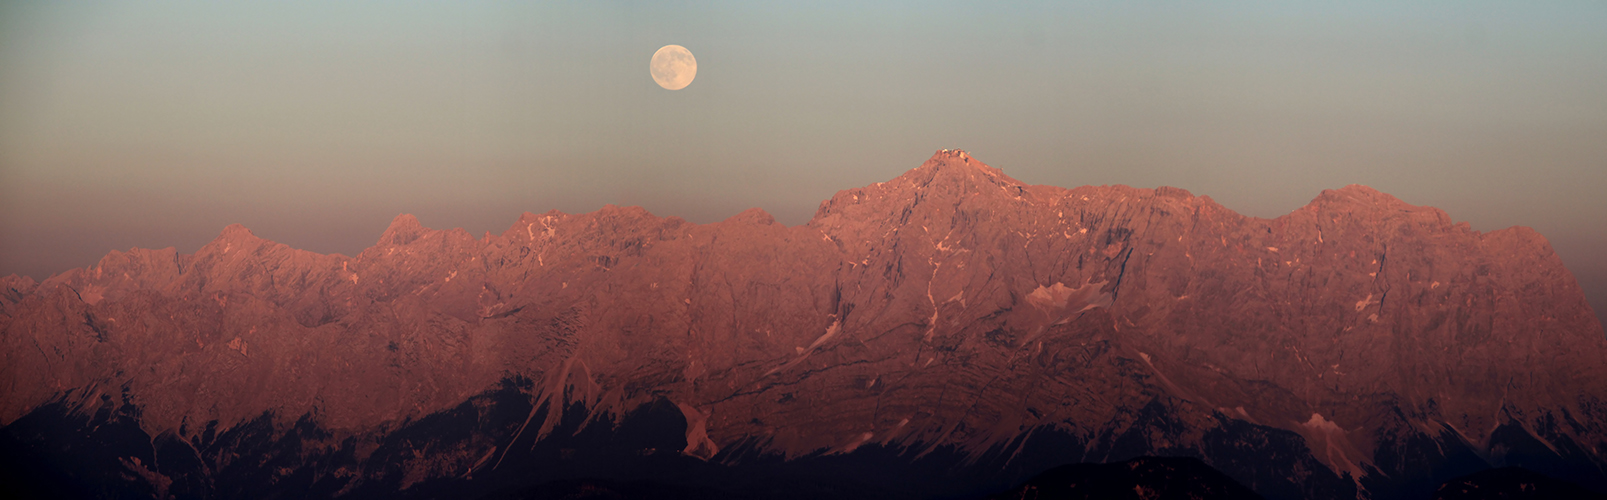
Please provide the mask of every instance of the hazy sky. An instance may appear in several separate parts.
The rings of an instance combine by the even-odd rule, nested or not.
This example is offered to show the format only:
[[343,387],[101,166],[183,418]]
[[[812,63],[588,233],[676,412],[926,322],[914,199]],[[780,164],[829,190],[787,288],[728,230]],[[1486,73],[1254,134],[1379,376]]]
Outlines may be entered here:
[[[1484,231],[1525,224],[1547,235],[1603,314],[1607,314],[1607,37],[1607,1],[1573,2],[1347,2],[1343,5],[1145,2],[948,3],[558,2],[401,4],[396,2],[8,2],[0,5],[0,274],[48,275],[95,262],[110,249],[175,246],[190,253],[232,223],[243,223],[260,236],[314,251],[354,254],[372,243],[396,213],[415,213],[426,226],[502,232],[524,211],[590,212],[607,203],[642,206],[657,214],[710,223],[758,205],[789,225],[803,223],[832,192],[895,178],[941,148],[959,148],[1025,182],[1070,187],[1087,184],[1183,187],[1248,215],[1274,217],[1299,208],[1324,189],[1364,183],[1415,204],[1436,206]],[[655,49],[682,44],[698,57],[697,79],[682,91],[655,86],[646,67]]]

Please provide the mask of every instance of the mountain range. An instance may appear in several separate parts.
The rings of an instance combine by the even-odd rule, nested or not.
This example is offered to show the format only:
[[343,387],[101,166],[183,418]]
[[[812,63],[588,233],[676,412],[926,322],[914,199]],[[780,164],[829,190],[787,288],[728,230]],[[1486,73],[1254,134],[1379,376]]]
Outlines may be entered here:
[[529,488],[583,480],[687,490],[689,496],[967,498],[1003,491],[1056,466],[1158,457],[1193,458],[1267,498],[1429,498],[1445,481],[1495,467],[1518,466],[1607,491],[1607,338],[1574,279],[1541,235],[1523,226],[1482,233],[1434,208],[1415,206],[1361,185],[1325,191],[1304,207],[1272,220],[1245,216],[1180,188],[1028,186],[958,150],[944,150],[896,179],[836,193],[804,224],[787,228],[758,208],[705,225],[614,205],[588,214],[526,213],[500,235],[428,229],[408,214],[397,217],[373,246],[352,257],[296,250],[232,225],[198,251],[132,249],[39,282],[16,276],[0,279],[0,423],[10,468],[44,494],[92,497],[217,498],[515,496]]

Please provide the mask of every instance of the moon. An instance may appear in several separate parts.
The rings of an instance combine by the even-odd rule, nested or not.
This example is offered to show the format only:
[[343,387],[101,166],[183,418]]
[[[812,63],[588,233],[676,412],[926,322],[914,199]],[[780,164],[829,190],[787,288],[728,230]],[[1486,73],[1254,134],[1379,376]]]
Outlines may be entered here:
[[690,51],[680,45],[666,45],[657,50],[652,57],[650,64],[650,73],[655,82],[660,86],[669,90],[679,90],[689,85],[696,76],[697,64],[695,59]]

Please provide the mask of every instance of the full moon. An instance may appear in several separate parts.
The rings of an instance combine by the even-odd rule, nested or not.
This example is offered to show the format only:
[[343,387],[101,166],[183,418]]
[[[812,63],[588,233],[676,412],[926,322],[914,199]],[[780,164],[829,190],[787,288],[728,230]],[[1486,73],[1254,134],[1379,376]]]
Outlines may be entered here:
[[696,76],[697,68],[697,63],[691,52],[679,45],[667,45],[657,50],[652,57],[650,64],[650,73],[655,82],[662,87],[669,90],[678,90],[684,88],[690,84]]

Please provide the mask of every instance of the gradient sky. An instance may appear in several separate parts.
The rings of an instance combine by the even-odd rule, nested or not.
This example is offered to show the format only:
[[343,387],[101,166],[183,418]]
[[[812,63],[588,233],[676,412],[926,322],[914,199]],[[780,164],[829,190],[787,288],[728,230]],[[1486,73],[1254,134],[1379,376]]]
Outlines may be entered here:
[[[502,232],[524,211],[589,212],[609,202],[710,223],[758,205],[788,224],[801,224],[835,191],[886,180],[920,164],[937,148],[959,148],[1025,182],[1070,187],[1088,184],[1183,187],[1248,215],[1272,218],[1300,207],[1324,189],[1365,183],[1414,204],[1436,206],[1484,231],[1525,224],[1545,234],[1584,286],[1600,316],[1607,316],[1607,32],[1607,1],[1574,2],[1347,2],[1341,6],[1286,2],[906,3],[496,2],[261,2],[11,2],[0,4],[0,273],[38,277],[93,264],[108,251],[138,246],[193,252],[228,224],[241,222],[260,236],[312,251],[353,254],[370,245],[397,213],[414,213],[428,227]],[[698,57],[698,79],[682,91],[664,91],[647,74],[648,58],[666,43],[684,45]]]

